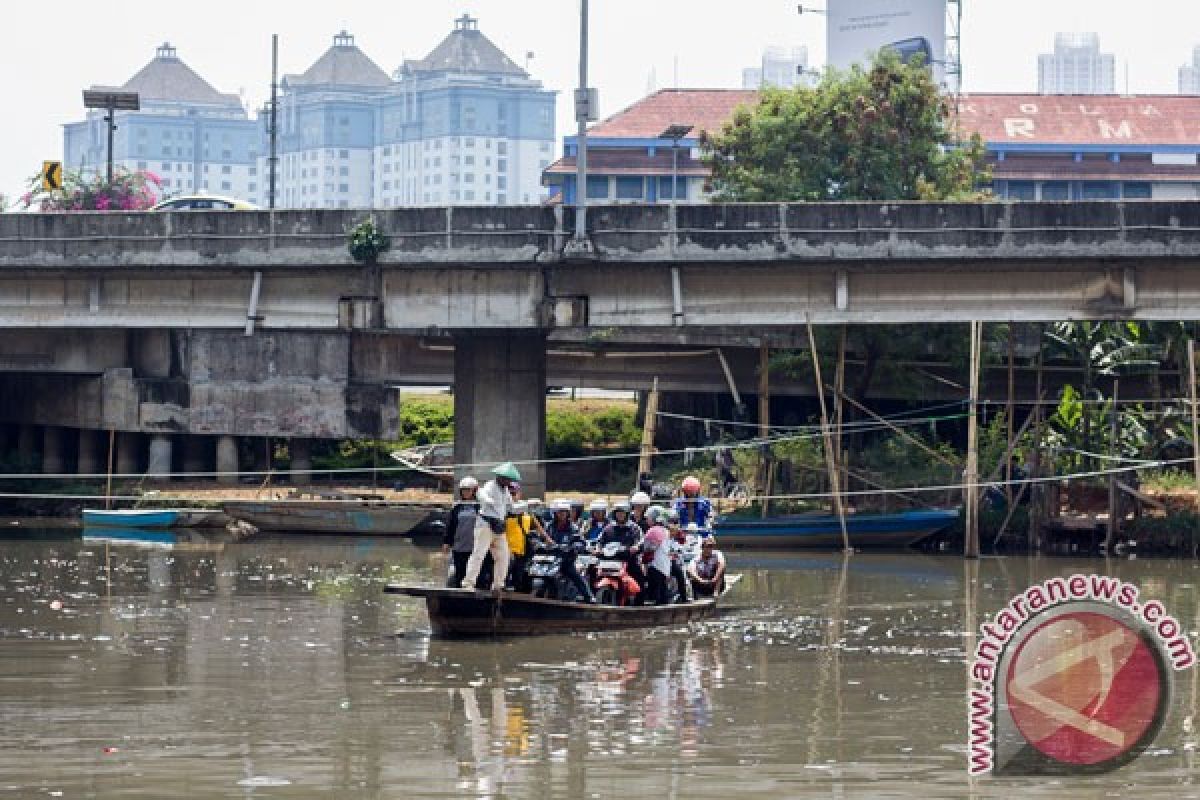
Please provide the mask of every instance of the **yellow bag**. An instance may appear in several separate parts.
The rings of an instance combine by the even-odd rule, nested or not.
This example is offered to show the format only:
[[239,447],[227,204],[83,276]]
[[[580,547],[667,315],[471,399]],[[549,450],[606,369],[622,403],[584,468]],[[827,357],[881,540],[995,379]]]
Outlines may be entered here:
[[512,556],[524,556],[526,549],[526,537],[530,524],[530,518],[527,513],[518,517],[510,516],[505,519],[505,532],[507,543]]

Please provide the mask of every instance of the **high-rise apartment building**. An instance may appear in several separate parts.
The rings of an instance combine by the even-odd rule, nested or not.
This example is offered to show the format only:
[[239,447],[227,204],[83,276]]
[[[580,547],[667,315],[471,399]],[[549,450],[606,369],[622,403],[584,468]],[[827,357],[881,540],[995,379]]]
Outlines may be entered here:
[[792,88],[799,85],[811,85],[807,48],[802,46],[793,48],[777,47],[769,47],[765,49],[759,66],[744,68],[742,72],[742,89],[758,89],[763,87]]
[[1096,33],[1056,33],[1053,53],[1038,55],[1038,78],[1039,94],[1115,94],[1115,60],[1113,54],[1100,52],[1099,38]]
[[1200,95],[1200,46],[1195,46],[1192,55],[1192,63],[1183,65],[1179,69],[1179,94]]
[[[164,42],[150,62],[120,87],[92,86],[94,90],[117,89],[139,93],[141,110],[134,112],[118,112],[113,144],[113,166],[154,172],[162,178],[162,194],[168,196],[203,191],[258,201],[263,187],[258,171],[260,136],[255,122],[249,119],[238,95],[219,92],[179,58],[175,48]],[[92,174],[104,172],[107,162],[107,127],[102,110],[90,110],[83,121],[64,124],[64,159],[66,167]]]
[[279,108],[279,205],[283,207],[384,207],[434,205],[510,205],[542,202],[546,195],[540,173],[553,161],[555,96],[503,53],[478,30],[476,19],[463,15],[448,36],[423,59],[407,61],[390,76],[356,46],[350,33],[335,35],[332,47],[303,74],[284,77]]

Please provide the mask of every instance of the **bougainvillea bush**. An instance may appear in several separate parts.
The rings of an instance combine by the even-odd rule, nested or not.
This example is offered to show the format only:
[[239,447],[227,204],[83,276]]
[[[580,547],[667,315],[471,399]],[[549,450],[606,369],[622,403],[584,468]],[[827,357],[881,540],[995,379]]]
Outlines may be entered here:
[[152,172],[143,170],[133,171],[123,168],[114,168],[111,185],[102,174],[86,176],[81,171],[64,171],[62,189],[48,190],[43,189],[40,175],[31,180],[29,191],[21,197],[21,203],[26,208],[35,207],[41,211],[134,211],[150,209],[157,201],[161,184],[159,176]]

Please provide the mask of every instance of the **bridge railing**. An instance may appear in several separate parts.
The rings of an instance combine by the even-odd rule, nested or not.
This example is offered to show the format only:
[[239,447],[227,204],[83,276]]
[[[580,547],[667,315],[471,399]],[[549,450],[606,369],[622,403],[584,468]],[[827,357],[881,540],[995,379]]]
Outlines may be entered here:
[[[1118,202],[984,203],[915,203],[610,205],[589,207],[589,231],[598,260],[662,262],[695,261],[739,262],[829,260],[1043,258],[1093,256],[1200,256],[1200,201],[1124,201]],[[347,231],[370,215],[392,239],[392,247],[379,258],[383,265],[461,264],[498,265],[558,260],[575,225],[573,208],[522,206],[358,210],[206,211],[166,213],[134,212],[86,212],[39,214],[0,214],[0,267],[130,267],[159,266],[300,267],[354,265],[346,246]]]

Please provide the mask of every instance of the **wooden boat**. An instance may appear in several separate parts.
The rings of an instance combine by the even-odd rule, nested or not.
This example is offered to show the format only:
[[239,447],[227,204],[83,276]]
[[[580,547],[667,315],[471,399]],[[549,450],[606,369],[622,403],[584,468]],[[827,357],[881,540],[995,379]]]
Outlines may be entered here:
[[129,509],[123,510],[89,509],[84,508],[82,514],[84,526],[106,526],[110,527],[160,529],[184,527],[223,527],[229,520],[222,511],[213,509]]
[[294,494],[283,500],[229,502],[224,505],[225,513],[237,520],[246,521],[261,531],[272,532],[354,534],[381,536],[397,536],[420,532],[435,534],[443,531],[445,507],[434,503],[389,502],[380,495],[342,492],[307,492]]
[[439,487],[448,487],[453,483],[454,475],[452,467],[454,460],[454,444],[451,442],[417,446],[390,453],[391,457],[409,469],[436,481]]
[[[724,515],[718,518],[714,526],[714,532],[719,546],[781,548],[837,549],[843,546],[840,524],[837,515],[816,513],[762,519]],[[849,514],[845,517],[851,546],[856,549],[906,548],[954,523],[959,517],[959,509],[923,509],[894,513],[868,514]]]
[[[539,598],[527,594],[504,591],[500,592],[389,584],[384,589],[385,593],[425,598],[433,635],[444,637],[466,637],[528,635],[634,629],[681,624],[715,615],[719,598],[712,597],[681,604],[619,607]],[[741,577],[727,576],[725,594],[730,591]]]

